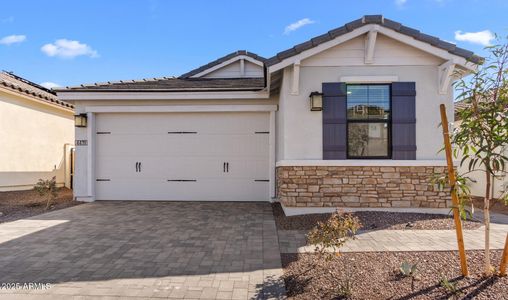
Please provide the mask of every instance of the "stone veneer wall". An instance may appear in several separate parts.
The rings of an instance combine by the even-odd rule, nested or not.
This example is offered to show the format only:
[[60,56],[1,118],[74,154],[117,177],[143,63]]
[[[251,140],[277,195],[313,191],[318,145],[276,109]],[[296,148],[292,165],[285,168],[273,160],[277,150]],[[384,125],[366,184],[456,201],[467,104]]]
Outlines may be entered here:
[[443,208],[450,206],[450,195],[445,192],[436,190],[431,180],[435,173],[443,174],[445,167],[439,166],[397,166],[393,167],[361,166],[278,166],[277,170],[277,196],[284,206],[291,207],[410,207]]

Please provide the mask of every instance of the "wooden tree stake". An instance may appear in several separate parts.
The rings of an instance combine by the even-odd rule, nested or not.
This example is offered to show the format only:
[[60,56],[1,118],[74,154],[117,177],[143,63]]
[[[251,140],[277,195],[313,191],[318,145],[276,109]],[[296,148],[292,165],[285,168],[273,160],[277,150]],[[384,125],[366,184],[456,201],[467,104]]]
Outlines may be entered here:
[[507,275],[506,271],[506,267],[508,262],[508,234],[507,234],[504,248],[503,255],[501,261],[499,273],[500,273],[500,276],[505,276]]
[[453,212],[457,239],[460,259],[462,275],[464,276],[468,276],[468,270],[466,257],[463,236],[462,227],[459,210],[459,202],[455,188],[456,180],[455,172],[453,164],[451,144],[449,134],[448,126],[448,122],[445,105],[441,104],[440,106],[441,120],[443,131],[444,144],[445,148],[447,162],[448,172],[449,184],[451,188],[451,195],[453,207]]

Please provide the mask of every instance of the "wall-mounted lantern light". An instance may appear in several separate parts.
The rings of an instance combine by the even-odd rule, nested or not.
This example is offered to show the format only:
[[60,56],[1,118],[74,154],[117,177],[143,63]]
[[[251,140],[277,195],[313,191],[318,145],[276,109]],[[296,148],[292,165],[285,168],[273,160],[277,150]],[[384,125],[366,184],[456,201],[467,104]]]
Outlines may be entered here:
[[315,91],[311,93],[309,97],[310,99],[310,110],[313,111],[322,111],[323,107],[323,103],[322,98],[323,94],[319,92]]
[[85,114],[74,115],[75,125],[75,127],[87,127],[87,115]]

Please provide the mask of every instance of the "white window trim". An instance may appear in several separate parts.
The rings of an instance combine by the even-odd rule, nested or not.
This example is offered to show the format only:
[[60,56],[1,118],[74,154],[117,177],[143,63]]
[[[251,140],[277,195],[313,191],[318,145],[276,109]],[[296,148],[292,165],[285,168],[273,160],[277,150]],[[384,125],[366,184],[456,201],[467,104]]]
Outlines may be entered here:
[[399,77],[395,75],[388,75],[386,76],[344,76],[340,77],[340,82],[351,83],[390,83],[399,81]]

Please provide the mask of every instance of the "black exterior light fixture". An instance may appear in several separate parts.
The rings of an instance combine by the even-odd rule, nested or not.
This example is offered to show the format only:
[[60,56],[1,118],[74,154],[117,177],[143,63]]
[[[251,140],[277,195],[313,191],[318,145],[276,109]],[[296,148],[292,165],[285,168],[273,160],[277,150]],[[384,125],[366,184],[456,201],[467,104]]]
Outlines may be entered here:
[[85,114],[79,114],[74,116],[75,123],[75,127],[87,127],[87,115]]
[[313,111],[322,111],[323,109],[323,102],[322,100],[323,94],[319,92],[315,91],[313,93],[312,91],[309,97],[310,101],[310,110]]

